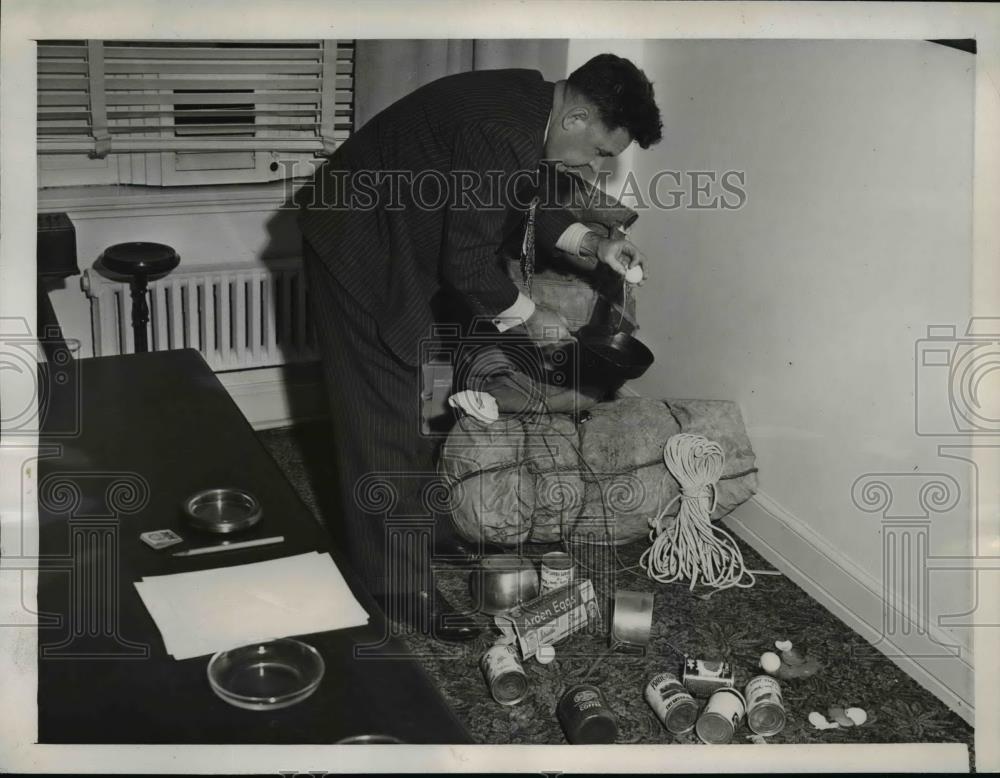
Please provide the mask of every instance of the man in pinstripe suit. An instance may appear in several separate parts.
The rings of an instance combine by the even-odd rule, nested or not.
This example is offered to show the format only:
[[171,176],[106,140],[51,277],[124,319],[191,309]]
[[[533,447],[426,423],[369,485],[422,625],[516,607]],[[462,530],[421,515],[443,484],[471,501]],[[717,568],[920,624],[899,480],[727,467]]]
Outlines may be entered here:
[[[546,176],[537,174],[544,159],[551,170],[596,170],[603,158],[618,155],[635,140],[643,149],[660,140],[661,124],[650,81],[629,61],[606,53],[591,60],[562,81],[551,83],[532,70],[475,71],[446,77],[421,87],[375,116],[332,155],[299,197],[311,306],[331,409],[343,512],[343,542],[365,582],[391,615],[413,624],[433,624],[439,637],[459,639],[476,634],[469,628],[444,628],[434,617],[443,608],[431,580],[429,546],[390,548],[385,516],[426,515],[425,475],[435,470],[433,441],[420,434],[419,346],[456,301],[476,316],[491,319],[498,333],[515,332],[542,343],[569,337],[564,319],[522,295],[503,269],[496,253],[513,214],[530,223],[535,243],[544,249],[557,248],[607,263],[621,274],[643,259],[631,242],[599,237],[549,200]],[[388,482],[394,494],[391,506],[372,499],[373,477]],[[440,544],[448,529],[434,531]]]

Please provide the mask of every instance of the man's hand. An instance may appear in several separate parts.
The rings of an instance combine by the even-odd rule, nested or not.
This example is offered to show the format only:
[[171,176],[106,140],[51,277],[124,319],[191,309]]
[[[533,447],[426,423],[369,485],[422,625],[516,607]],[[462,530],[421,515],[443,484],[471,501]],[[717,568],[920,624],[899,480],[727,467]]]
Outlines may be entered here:
[[[581,255],[593,257],[608,265],[620,275],[625,276],[627,280],[640,286],[645,280],[644,264],[645,257],[637,247],[625,238],[609,238],[601,237],[597,232],[589,232],[583,239],[580,250]],[[631,269],[633,276],[627,275]]]
[[567,320],[555,310],[540,305],[536,305],[534,314],[527,319],[523,325],[529,337],[540,346],[554,346],[571,338]]

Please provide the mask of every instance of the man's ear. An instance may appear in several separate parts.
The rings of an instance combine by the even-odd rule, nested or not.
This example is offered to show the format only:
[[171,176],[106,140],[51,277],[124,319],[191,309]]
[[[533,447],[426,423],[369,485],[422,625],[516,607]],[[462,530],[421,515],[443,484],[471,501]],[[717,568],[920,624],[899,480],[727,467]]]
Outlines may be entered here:
[[578,105],[573,107],[564,114],[561,124],[563,129],[570,132],[584,130],[588,124],[590,117],[590,110],[585,105]]

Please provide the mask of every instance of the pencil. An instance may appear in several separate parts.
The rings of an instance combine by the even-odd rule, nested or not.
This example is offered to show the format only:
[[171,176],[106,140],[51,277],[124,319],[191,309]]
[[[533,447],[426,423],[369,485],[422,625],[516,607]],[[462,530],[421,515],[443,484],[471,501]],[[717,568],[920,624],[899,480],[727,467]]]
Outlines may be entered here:
[[284,536],[275,536],[273,537],[263,538],[233,543],[225,543],[213,546],[201,547],[175,552],[174,551],[173,556],[189,556],[213,553],[230,550],[235,550],[284,542]]

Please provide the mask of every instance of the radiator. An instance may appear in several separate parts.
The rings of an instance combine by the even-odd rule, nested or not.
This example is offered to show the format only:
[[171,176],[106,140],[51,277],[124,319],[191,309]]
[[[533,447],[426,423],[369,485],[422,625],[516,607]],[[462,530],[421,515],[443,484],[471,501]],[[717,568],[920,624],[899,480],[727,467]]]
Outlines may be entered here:
[[[199,350],[212,369],[218,372],[271,366],[316,360],[317,356],[307,311],[308,296],[300,258],[289,258],[244,265],[207,266],[179,269],[162,279],[150,282],[147,300],[149,306],[148,343],[151,351],[190,348]],[[128,284],[111,280],[88,268],[84,271],[81,286],[90,299],[94,356],[129,354],[135,352],[131,316],[131,298]]]

